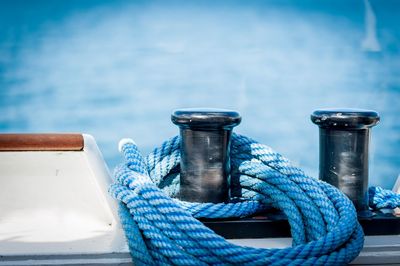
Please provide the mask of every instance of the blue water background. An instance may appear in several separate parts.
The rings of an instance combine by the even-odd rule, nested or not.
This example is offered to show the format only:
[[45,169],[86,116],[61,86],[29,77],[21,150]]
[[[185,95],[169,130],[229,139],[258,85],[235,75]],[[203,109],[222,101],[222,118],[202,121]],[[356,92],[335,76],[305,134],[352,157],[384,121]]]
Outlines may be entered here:
[[[181,1],[0,1],[0,132],[86,132],[95,137],[111,169],[121,160],[116,147],[120,137],[131,137],[137,142],[143,152],[147,153],[165,139],[179,132],[169,119],[173,109],[183,107],[218,107],[238,110],[243,115],[243,123],[234,130],[271,145],[313,176],[318,175],[318,128],[310,122],[309,115],[315,109],[323,107],[351,107],[377,110],[381,115],[381,123],[373,129],[370,163],[370,183],[390,188],[400,173],[400,11],[398,2],[394,1]],[[377,43],[368,40],[366,8],[369,4],[373,9],[372,24]]]

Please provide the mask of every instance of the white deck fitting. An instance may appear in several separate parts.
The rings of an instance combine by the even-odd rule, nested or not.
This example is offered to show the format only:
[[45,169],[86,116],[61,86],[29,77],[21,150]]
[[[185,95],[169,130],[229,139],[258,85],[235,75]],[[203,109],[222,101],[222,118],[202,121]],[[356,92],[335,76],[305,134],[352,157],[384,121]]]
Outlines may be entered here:
[[[396,181],[392,191],[398,194],[400,194],[400,175],[399,175]],[[397,208],[393,211],[398,215],[400,215],[400,208]]]
[[56,152],[49,151],[13,152],[0,152],[0,265],[33,265],[56,264],[101,264],[130,263],[130,259],[128,249],[118,217],[116,202],[108,195],[107,190],[111,180],[108,170],[93,138],[88,135],[84,135],[84,150]]

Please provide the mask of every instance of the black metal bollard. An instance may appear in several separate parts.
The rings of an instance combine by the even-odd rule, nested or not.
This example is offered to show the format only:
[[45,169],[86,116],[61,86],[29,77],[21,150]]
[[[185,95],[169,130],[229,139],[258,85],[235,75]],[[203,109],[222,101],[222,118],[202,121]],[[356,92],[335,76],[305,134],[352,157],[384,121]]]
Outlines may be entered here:
[[343,192],[351,199],[360,215],[364,213],[368,216],[368,156],[369,150],[370,128],[377,124],[380,118],[378,113],[370,110],[348,109],[327,109],[323,110],[315,110],[311,116],[311,120],[320,127],[319,172],[320,179],[329,183],[340,189]]
[[229,152],[230,150],[230,141],[232,129],[241,122],[241,118],[238,112],[228,110],[216,109],[180,109],[173,112],[171,119],[173,123],[179,126],[181,138],[181,150],[180,199],[184,201],[195,202],[210,202],[215,203],[228,201],[229,197],[229,184],[230,162]]

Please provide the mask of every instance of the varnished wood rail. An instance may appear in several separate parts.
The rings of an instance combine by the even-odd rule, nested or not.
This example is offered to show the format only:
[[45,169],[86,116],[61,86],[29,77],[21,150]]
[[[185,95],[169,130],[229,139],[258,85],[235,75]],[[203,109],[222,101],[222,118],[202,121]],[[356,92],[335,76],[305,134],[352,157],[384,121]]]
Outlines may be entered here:
[[68,134],[64,133],[58,134],[47,134],[0,134],[0,151],[78,151],[83,150],[84,144],[83,134]]

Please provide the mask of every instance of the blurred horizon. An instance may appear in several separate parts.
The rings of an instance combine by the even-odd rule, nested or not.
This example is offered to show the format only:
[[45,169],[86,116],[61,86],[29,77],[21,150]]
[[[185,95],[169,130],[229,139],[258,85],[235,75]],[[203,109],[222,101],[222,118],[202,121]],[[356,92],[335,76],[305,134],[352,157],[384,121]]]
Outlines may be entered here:
[[111,170],[122,159],[117,150],[118,140],[124,137],[134,138],[145,155],[164,140],[178,133],[178,128],[171,123],[170,114],[175,109],[183,107],[209,107],[233,109],[242,113],[242,123],[235,130],[270,146],[281,153],[314,177],[318,177],[318,127],[310,122],[311,111],[321,108],[340,107],[372,109],[380,113],[381,121],[372,131],[372,144],[370,154],[370,184],[391,188],[400,172],[400,25],[399,7],[396,1],[315,1],[310,0],[258,1],[112,1],[95,0],[83,1],[18,1],[0,1],[0,112],[0,132],[80,132],[94,135]]

